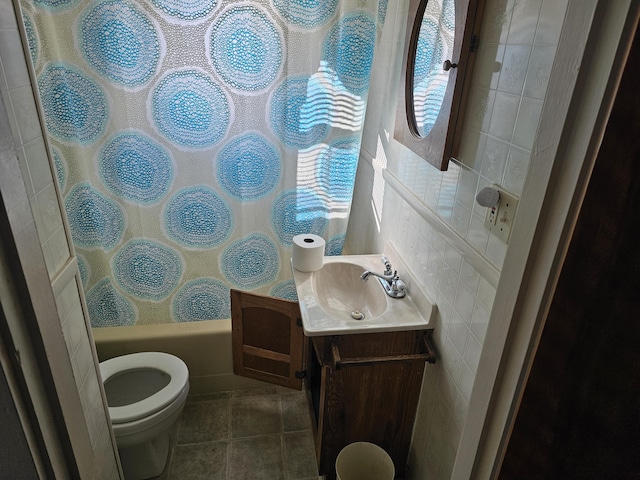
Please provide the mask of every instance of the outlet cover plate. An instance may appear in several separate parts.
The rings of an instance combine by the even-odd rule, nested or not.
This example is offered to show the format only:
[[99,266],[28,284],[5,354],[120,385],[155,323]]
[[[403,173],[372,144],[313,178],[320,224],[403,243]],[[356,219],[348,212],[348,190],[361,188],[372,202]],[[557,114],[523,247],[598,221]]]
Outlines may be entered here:
[[487,214],[485,218],[485,227],[503,242],[508,244],[515,215],[518,203],[518,198],[494,184],[494,188],[498,189],[500,193],[500,199],[498,205],[492,208],[487,208]]

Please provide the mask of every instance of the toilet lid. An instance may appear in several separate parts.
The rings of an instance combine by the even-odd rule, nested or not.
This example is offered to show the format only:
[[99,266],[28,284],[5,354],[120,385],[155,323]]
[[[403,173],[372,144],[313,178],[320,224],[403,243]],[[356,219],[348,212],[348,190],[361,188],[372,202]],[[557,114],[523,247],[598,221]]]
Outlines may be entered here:
[[166,386],[154,394],[140,401],[127,405],[115,407],[109,407],[109,412],[112,424],[131,422],[150,415],[164,408],[176,399],[185,387],[188,381],[188,369],[185,363],[178,357],[163,352],[142,352],[115,357],[99,363],[103,384],[112,376],[127,371],[145,369],[152,369],[161,371],[169,375],[170,381]]

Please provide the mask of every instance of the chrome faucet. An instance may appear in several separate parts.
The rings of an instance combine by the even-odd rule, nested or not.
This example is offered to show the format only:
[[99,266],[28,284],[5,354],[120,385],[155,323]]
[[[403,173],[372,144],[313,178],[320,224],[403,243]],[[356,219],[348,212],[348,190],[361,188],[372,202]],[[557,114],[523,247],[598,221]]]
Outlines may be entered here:
[[383,256],[382,261],[385,266],[385,270],[381,275],[374,272],[367,270],[361,274],[361,279],[366,282],[370,276],[376,277],[383,288],[386,294],[393,298],[403,298],[406,294],[406,285],[397,274],[397,271],[392,269],[391,265],[387,257]]

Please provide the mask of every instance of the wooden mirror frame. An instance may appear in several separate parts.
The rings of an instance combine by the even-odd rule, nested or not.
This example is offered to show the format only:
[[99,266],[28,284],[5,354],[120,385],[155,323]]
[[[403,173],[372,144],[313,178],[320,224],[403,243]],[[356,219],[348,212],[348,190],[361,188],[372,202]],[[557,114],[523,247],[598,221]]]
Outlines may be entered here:
[[480,27],[484,0],[455,0],[455,33],[452,59],[448,59],[458,67],[449,69],[449,79],[439,114],[429,134],[424,137],[419,136],[415,127],[413,96],[413,77],[416,48],[422,19],[428,0],[410,0],[403,56],[401,79],[397,102],[394,135],[395,139],[441,171],[447,170],[450,158],[458,154],[465,106],[469,95],[469,85],[473,68],[473,61],[478,47]]

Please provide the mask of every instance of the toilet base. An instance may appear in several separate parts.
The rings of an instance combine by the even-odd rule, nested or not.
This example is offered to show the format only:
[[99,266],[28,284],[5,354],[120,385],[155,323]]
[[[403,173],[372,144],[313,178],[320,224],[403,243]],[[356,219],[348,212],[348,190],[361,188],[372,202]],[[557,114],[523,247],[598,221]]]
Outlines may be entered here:
[[147,442],[118,449],[125,480],[144,480],[159,476],[164,470],[168,459],[170,442],[170,437],[169,433],[164,433]]

